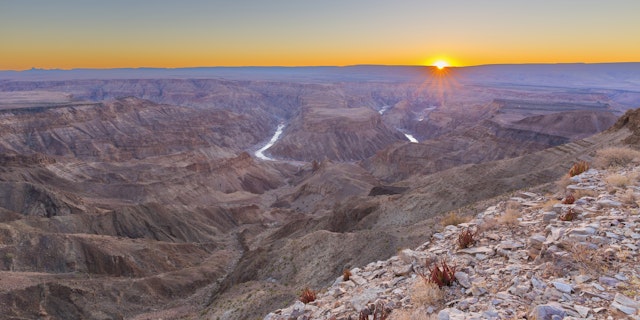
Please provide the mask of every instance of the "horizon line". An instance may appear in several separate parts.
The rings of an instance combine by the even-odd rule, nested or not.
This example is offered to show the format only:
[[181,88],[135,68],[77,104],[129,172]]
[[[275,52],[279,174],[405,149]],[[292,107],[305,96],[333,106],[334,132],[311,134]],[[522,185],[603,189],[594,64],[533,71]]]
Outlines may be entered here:
[[[89,70],[93,71],[104,70],[140,70],[144,69],[153,70],[171,70],[192,69],[237,68],[286,68],[290,69],[301,68],[338,68],[361,67],[365,66],[370,67],[416,67],[437,68],[433,65],[389,64],[352,64],[350,65],[303,65],[295,66],[273,65],[255,65],[233,66],[194,66],[172,67],[150,67],[146,66],[134,67],[114,67],[102,68],[82,67],[66,69],[64,68],[42,68],[34,67],[27,69],[0,69],[0,72],[18,72],[41,71],[78,71]],[[640,61],[621,61],[619,62],[569,62],[547,63],[543,62],[521,63],[496,63],[472,65],[454,65],[445,67],[454,69],[489,66],[544,65],[592,65],[615,64],[627,64],[640,63]]]

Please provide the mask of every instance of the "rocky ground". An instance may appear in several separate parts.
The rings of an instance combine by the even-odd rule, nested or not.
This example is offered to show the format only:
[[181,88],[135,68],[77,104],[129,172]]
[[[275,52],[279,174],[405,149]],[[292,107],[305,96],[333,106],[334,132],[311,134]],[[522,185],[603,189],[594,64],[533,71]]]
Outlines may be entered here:
[[[637,180],[640,175],[640,166],[628,166],[597,170],[593,169],[559,183],[561,188],[575,197],[575,204],[562,204],[564,192],[544,195],[525,191],[514,193],[510,199],[489,207],[469,221],[455,225],[448,225],[415,250],[405,249],[390,259],[371,263],[361,268],[350,269],[351,278],[345,282],[342,275],[330,287],[320,290],[315,301],[305,304],[299,301],[289,307],[269,313],[264,319],[383,319],[385,315],[392,319],[640,319],[640,218],[638,206],[640,191]],[[430,272],[425,266],[444,262],[455,267],[456,283],[441,289],[424,281],[420,273],[428,277]],[[458,243],[459,234],[468,228],[475,233],[476,243],[462,250]],[[568,219],[572,212],[577,215],[572,221]]]

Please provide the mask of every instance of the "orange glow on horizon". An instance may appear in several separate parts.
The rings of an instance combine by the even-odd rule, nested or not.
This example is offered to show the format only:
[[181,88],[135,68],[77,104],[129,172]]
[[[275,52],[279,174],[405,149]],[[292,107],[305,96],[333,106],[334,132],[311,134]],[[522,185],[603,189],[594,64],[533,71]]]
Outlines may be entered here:
[[437,60],[433,65],[439,69],[440,70],[444,69],[444,68],[449,66],[449,65],[446,61],[442,60]]

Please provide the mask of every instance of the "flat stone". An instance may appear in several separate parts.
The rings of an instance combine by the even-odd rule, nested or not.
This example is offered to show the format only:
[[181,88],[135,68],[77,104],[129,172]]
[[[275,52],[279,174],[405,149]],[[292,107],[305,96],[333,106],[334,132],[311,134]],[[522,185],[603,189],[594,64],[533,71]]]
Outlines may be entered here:
[[590,227],[586,226],[588,227],[583,227],[575,228],[569,231],[569,234],[586,235],[593,235],[596,233],[597,229]]
[[541,290],[545,289],[546,288],[546,284],[542,281],[536,278],[537,277],[532,277],[531,280],[531,285],[535,288]]
[[531,249],[536,250],[535,252],[536,256],[538,252],[542,247],[546,240],[546,237],[540,234],[535,234],[528,238],[528,244]]
[[395,276],[404,276],[408,275],[413,271],[413,267],[412,264],[403,264],[401,265],[397,265],[392,268]]
[[399,254],[400,260],[407,264],[419,265],[423,265],[428,255],[424,252],[416,251],[409,249],[402,249]]
[[520,192],[520,195],[527,198],[537,198],[538,196],[537,194],[530,192]]
[[566,188],[566,189],[571,190],[593,190],[597,188],[594,186],[586,186],[572,185],[568,185]]
[[468,274],[464,272],[458,271],[454,274],[456,278],[456,279],[461,286],[468,289],[471,288],[471,282],[470,282]]
[[604,199],[603,199],[596,201],[597,202],[595,203],[601,207],[609,207],[607,208],[615,207],[619,207],[623,204],[622,203],[614,200]]
[[539,305],[535,306],[531,313],[531,317],[534,319],[552,319],[553,315],[563,318],[566,316],[566,312],[561,306],[549,304]]
[[495,250],[490,247],[484,246],[482,247],[474,247],[462,249],[458,250],[458,252],[463,253],[475,255],[473,254],[483,254],[488,256],[492,256],[495,254]]
[[470,291],[473,296],[478,297],[483,295],[487,293],[487,289],[484,286],[484,284],[476,284],[474,283],[469,291]]
[[459,320],[465,319],[465,313],[462,311],[455,308],[448,308],[441,310],[438,314],[438,320],[456,320],[461,319]]
[[627,281],[629,280],[628,277],[627,277],[623,274],[617,273],[614,277],[619,280],[622,281]]
[[367,281],[363,277],[356,275],[351,275],[349,279],[355,284],[359,286],[361,286],[367,283]]
[[558,241],[561,237],[565,235],[566,229],[566,228],[557,227],[553,227],[551,228],[551,232],[548,236],[546,240],[546,242],[548,242],[549,243]]
[[362,292],[357,295],[353,296],[350,300],[351,304],[356,311],[359,312],[366,307],[371,303],[375,302],[378,295],[379,291],[375,289],[370,289]]
[[557,219],[558,215],[558,213],[554,212],[544,212],[543,214],[542,212],[543,222],[548,223],[552,221],[553,220]]
[[619,284],[619,280],[606,276],[602,276],[598,278],[598,281],[602,284],[609,286],[613,286],[617,285],[618,282]]
[[591,310],[590,308],[578,305],[573,305],[574,308],[578,313],[581,317],[586,318]]
[[581,284],[586,282],[592,279],[592,277],[588,275],[579,275],[575,277],[575,279],[576,283]]
[[596,289],[600,291],[605,291],[605,288],[599,284],[597,283],[592,283],[592,286]]
[[614,298],[614,302],[616,302],[624,306],[636,309],[640,308],[640,302],[634,300],[620,293],[616,293],[615,297]]
[[610,306],[628,315],[632,315],[636,313],[636,309],[622,305],[616,302],[613,302]]
[[516,241],[507,240],[500,243],[498,246],[500,249],[513,250],[518,249],[524,247],[524,244],[521,243]]

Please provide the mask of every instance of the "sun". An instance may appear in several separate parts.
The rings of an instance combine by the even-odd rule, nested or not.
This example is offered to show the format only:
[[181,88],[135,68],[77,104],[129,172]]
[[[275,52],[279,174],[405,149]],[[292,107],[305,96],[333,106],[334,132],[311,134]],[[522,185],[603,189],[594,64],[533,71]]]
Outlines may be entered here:
[[444,68],[449,66],[449,65],[446,61],[442,60],[436,60],[438,61],[434,62],[433,66],[437,67],[440,70],[444,69]]

